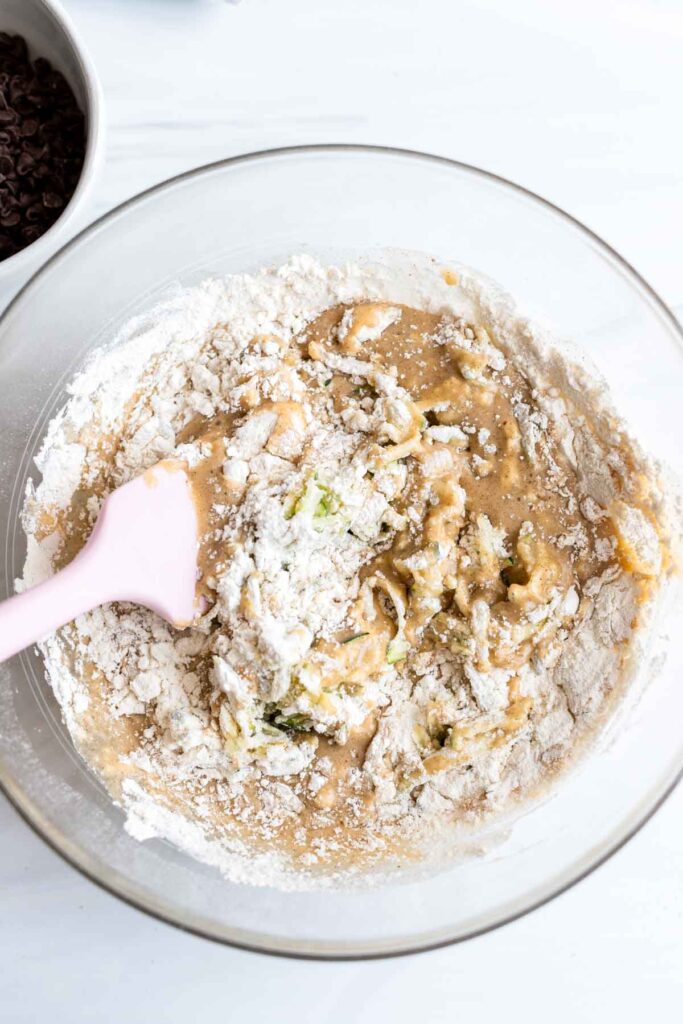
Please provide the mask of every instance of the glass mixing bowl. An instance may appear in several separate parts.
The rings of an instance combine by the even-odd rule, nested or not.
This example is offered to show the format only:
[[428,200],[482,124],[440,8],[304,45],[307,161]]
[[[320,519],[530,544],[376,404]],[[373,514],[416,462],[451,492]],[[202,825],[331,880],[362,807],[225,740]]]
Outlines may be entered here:
[[[52,258],[17,297],[0,321],[0,536],[3,540],[0,597],[10,593],[26,552],[18,516],[33,457],[49,420],[65,401],[65,386],[89,350],[108,341],[123,322],[152,303],[177,282],[191,284],[212,273],[250,270],[304,250],[329,261],[386,247],[412,249],[465,262],[486,272],[519,298],[521,308],[554,324],[559,334],[576,340],[611,381],[616,400],[645,446],[683,473],[679,402],[683,347],[680,327],[649,286],[603,242],[564,213],[515,185],[466,165],[421,154],[369,147],[315,146],[253,154],[192,171],[142,194],[100,219]],[[610,856],[650,817],[678,780],[683,762],[683,645],[675,644],[658,674],[633,686],[620,711],[620,727],[601,735],[589,757],[562,778],[549,798],[526,810],[497,840],[435,876],[364,890],[293,893],[235,885],[161,840],[138,843],[123,830],[123,815],[75,752],[35,650],[0,666],[0,779],[5,792],[37,832],[82,873],[128,902],[173,924],[219,941],[274,953],[319,957],[368,957],[420,950],[468,938],[515,918],[565,890]]]

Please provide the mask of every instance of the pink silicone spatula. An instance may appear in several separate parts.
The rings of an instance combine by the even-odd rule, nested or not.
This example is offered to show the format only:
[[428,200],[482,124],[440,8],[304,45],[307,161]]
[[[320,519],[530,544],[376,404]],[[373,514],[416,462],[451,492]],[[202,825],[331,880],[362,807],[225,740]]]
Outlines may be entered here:
[[0,603],[0,661],[5,660],[86,611],[113,600],[131,601],[148,607],[170,622],[180,627],[190,624],[197,612],[196,599],[198,532],[197,516],[189,479],[180,463],[165,460],[115,491],[106,499],[88,542],[72,562],[48,580]]

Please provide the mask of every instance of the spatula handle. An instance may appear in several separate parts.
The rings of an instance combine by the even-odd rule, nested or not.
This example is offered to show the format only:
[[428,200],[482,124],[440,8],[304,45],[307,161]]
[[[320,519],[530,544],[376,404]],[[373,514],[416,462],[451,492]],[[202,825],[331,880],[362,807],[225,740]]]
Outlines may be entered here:
[[170,460],[159,463],[141,476],[113,491],[104,502],[96,523],[85,547],[67,567],[45,582],[0,604],[0,661],[7,659],[84,612],[105,603],[125,600],[139,604],[155,612],[179,628],[184,628],[193,621],[196,611],[197,552],[199,523],[190,482],[182,464]]
[[96,546],[87,545],[69,565],[48,580],[0,603],[0,663],[44,637],[80,614],[111,598],[105,591],[105,584],[98,566],[98,552]]

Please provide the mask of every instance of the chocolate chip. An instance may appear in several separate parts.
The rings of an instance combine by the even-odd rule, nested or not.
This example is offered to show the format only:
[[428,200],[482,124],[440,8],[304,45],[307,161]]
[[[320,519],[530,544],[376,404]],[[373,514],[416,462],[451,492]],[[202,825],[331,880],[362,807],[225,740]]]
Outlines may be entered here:
[[62,196],[54,192],[43,192],[42,199],[43,205],[48,209],[58,209],[62,207],[64,203],[64,200]]
[[85,149],[85,124],[83,115],[65,78],[44,58],[39,57],[31,64],[26,41],[20,36],[0,32],[0,261],[12,255],[42,235],[58,217],[71,198],[81,174]]
[[17,174],[24,176],[35,167],[35,161],[26,151],[20,153],[15,165]]
[[19,135],[24,138],[30,138],[37,133],[39,126],[39,122],[32,118],[26,118],[18,130]]
[[27,208],[24,215],[26,220],[30,223],[35,224],[41,221],[44,215],[43,207],[42,203],[36,203]]

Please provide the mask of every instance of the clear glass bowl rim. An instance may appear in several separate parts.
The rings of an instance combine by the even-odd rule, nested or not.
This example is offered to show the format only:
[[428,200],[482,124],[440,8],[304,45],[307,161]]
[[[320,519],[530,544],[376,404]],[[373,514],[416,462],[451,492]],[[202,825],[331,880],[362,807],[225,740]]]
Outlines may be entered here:
[[[0,315],[0,329],[12,309],[32,288],[46,271],[111,221],[148,198],[191,179],[219,169],[269,158],[334,153],[358,153],[386,155],[450,167],[508,189],[557,216],[603,251],[647,297],[675,337],[683,354],[683,328],[676,317],[656,291],[630,263],[596,233],[572,215],[539,194],[498,174],[452,158],[401,147],[348,143],[321,143],[269,148],[226,158],[196,167],[164,180],[134,195],[97,218],[53,254],[23,285]],[[48,824],[32,801],[11,778],[0,773],[0,790],[34,833],[68,864],[104,891],[156,919],[184,931],[229,947],[291,959],[336,961],[388,959],[455,945],[503,927],[545,905],[596,871],[633,838],[650,820],[671,794],[683,778],[683,761],[680,768],[639,819],[589,865],[553,891],[518,911],[490,924],[456,937],[425,945],[384,952],[338,954],[293,951],[264,944],[251,944],[203,931],[124,893],[109,879],[89,867],[57,829]]]

